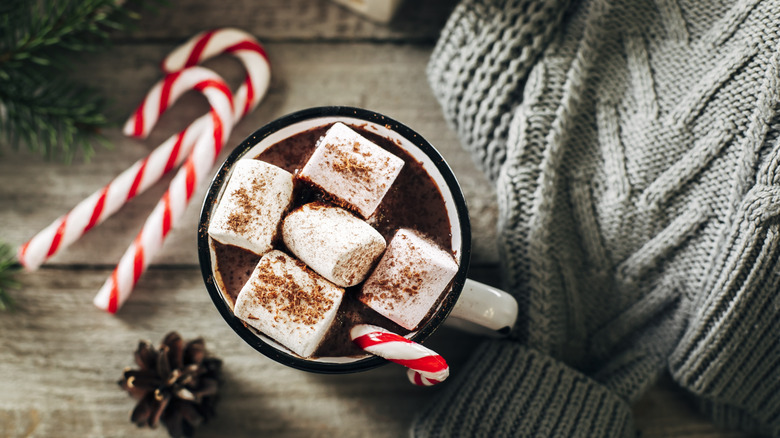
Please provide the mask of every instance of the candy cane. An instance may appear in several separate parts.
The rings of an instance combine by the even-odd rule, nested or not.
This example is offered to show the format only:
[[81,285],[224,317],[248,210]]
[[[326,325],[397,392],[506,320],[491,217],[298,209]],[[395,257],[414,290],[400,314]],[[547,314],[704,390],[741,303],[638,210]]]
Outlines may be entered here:
[[[165,141],[146,157],[138,161],[103,187],[79,203],[69,212],[59,218],[20,247],[17,255],[20,262],[27,270],[35,270],[45,261],[74,242],[92,228],[108,218],[127,202],[150,187],[166,173],[181,163],[203,131],[208,114],[192,123],[184,130]],[[145,136],[163,112],[188,90],[202,91],[212,107],[219,106],[230,92],[226,84],[216,73],[202,67],[193,67],[168,75],[156,84],[126,125],[129,135]]]
[[[221,53],[232,53],[241,60],[247,72],[247,76],[235,94],[234,100],[233,123],[254,109],[266,93],[270,82],[270,67],[265,50],[252,35],[237,29],[226,28],[203,32],[196,35],[165,58],[162,66],[164,71],[172,73],[154,87],[124,126],[123,132],[129,136],[146,137],[164,111],[168,109],[182,93],[195,88],[195,73],[182,73],[184,69]],[[116,212],[120,207],[155,183],[166,173],[179,165],[191,150],[196,138],[201,134],[209,114],[199,118],[178,134],[171,137],[160,145],[147,157],[137,162],[107,185],[94,193],[65,215],[59,218],[19,248],[17,255],[22,265],[29,270],[35,270],[50,257],[71,244],[92,228]]]
[[186,67],[198,64],[209,58],[222,53],[229,53],[235,55],[244,65],[247,75],[241,85],[234,94],[234,123],[254,109],[265,94],[269,86],[270,80],[270,66],[267,55],[264,49],[252,35],[240,30],[232,28],[224,28],[202,32],[196,35],[169,54],[162,62],[162,70],[168,72],[177,71]]
[[[224,95],[224,102],[213,110],[208,125],[196,143],[191,154],[187,159],[171,181],[169,187],[150,215],[132,244],[125,252],[116,268],[95,297],[94,304],[98,307],[111,313],[115,313],[127,299],[135,285],[153,257],[159,252],[166,237],[170,231],[180,220],[197,186],[208,174],[223,146],[229,137],[232,126],[232,99],[229,93]],[[212,135],[205,135],[206,131]]]
[[[96,306],[113,313],[124,303],[151,259],[159,250],[168,232],[184,211],[194,188],[213,165],[224,142],[217,141],[215,132],[214,141],[204,142],[201,147],[196,146],[183,168],[188,178],[186,195],[182,195],[182,170],[172,181],[169,189],[157,205],[133,243],[125,253],[111,276],[98,293],[94,300]],[[234,95],[232,119],[213,120],[213,128],[222,130],[228,135],[234,124],[242,117],[256,107],[266,92],[270,83],[270,67],[264,49],[250,34],[234,29],[221,29],[198,34],[173,52],[162,62],[163,71],[174,71],[191,66],[220,53],[232,53],[242,61],[247,72],[246,78]]]
[[409,368],[407,374],[411,382],[420,386],[430,386],[441,382],[449,376],[449,368],[446,362],[440,355],[421,345],[399,335],[380,327],[360,323],[351,329],[350,334],[353,342],[363,350]]

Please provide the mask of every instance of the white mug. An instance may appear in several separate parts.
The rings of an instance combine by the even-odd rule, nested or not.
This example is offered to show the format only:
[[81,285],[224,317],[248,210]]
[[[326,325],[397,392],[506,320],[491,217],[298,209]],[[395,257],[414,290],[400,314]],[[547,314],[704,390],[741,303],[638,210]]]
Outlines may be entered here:
[[307,109],[284,116],[260,128],[235,148],[219,169],[212,182],[203,204],[198,231],[198,247],[201,269],[207,289],[216,307],[231,328],[245,341],[259,352],[278,362],[306,371],[331,373],[344,373],[365,370],[387,363],[384,359],[368,354],[362,356],[303,358],[293,353],[272,339],[247,325],[234,315],[215,276],[215,254],[207,231],[212,211],[218,203],[233,166],[238,160],[255,157],[278,142],[301,132],[339,122],[357,126],[391,140],[419,162],[438,187],[444,201],[451,229],[452,241],[451,251],[458,263],[459,268],[444,298],[423,325],[407,336],[420,344],[443,323],[488,336],[502,336],[508,334],[517,319],[518,306],[516,300],[505,292],[467,278],[471,246],[471,230],[465,199],[453,172],[438,152],[421,136],[403,124],[375,112],[351,107],[330,106]]

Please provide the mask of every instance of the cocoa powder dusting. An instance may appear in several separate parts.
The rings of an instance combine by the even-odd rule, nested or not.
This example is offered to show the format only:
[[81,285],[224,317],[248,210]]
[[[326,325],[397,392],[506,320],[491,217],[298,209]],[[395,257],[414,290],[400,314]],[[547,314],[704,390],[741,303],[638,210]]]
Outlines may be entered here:
[[353,145],[351,153],[345,151],[331,144],[326,145],[327,151],[332,154],[334,158],[329,163],[334,170],[344,175],[366,187],[371,187],[373,167],[366,159],[370,158],[371,154],[367,152],[359,152],[359,145],[356,141]]
[[[370,222],[388,242],[398,228],[413,229],[430,238],[444,248],[450,248],[452,243],[449,220],[441,193],[419,162],[414,159],[395,142],[355,125],[349,125],[353,130],[392,154],[404,160],[404,166],[375,212]],[[313,356],[317,357],[334,356],[360,356],[365,353],[351,342],[349,331],[356,324],[370,324],[380,326],[405,336],[409,331],[378,314],[356,298],[363,284],[347,289],[335,319],[324,339]],[[276,165],[292,173],[302,168],[315,149],[318,141],[333,124],[327,124],[292,136],[272,146],[254,158]],[[232,279],[227,293],[233,300],[248,277],[247,269],[253,268],[258,259],[237,247],[225,246],[218,249],[216,256],[218,269],[223,277]],[[267,298],[288,305],[298,299],[299,305],[328,308],[333,304],[323,302],[322,289],[317,289],[311,297],[298,297],[295,290],[283,287],[285,280],[274,280],[280,283]],[[334,199],[316,186],[307,182],[296,180],[292,209],[316,200],[339,204],[339,199]],[[391,280],[386,278],[385,299],[391,299],[402,292],[393,290]],[[353,167],[349,170],[356,176],[364,172],[356,158],[354,163],[347,161],[343,165]],[[246,258],[242,262],[234,265],[234,252]],[[407,292],[414,293],[419,284],[412,282]],[[314,315],[303,312],[298,318],[305,320]],[[275,248],[285,250],[284,244],[277,242]],[[373,183],[367,182],[370,189]]]
[[245,188],[241,187],[232,194],[233,199],[235,200],[241,211],[233,211],[228,217],[226,225],[230,230],[240,234],[247,233],[250,222],[248,219],[248,214],[251,210],[251,200],[249,194]]
[[410,266],[404,266],[400,271],[396,271],[395,274],[375,280],[373,284],[379,288],[381,292],[369,293],[365,294],[370,296],[372,300],[378,300],[386,303],[390,309],[394,308],[394,304],[403,300],[413,300],[420,290],[423,285],[426,271],[415,270]]
[[251,217],[259,215],[263,213],[258,207],[259,203],[255,201],[252,194],[262,193],[266,185],[266,181],[255,178],[251,183],[251,192],[245,187],[241,187],[232,193],[231,196],[238,207],[238,211],[234,211],[228,216],[226,225],[230,230],[240,234],[247,233],[252,223]]
[[[316,281],[313,273],[306,266],[302,266],[308,277],[306,283],[301,285],[291,273],[286,272],[281,275],[274,272],[270,267],[270,262],[263,262],[258,266],[259,274],[254,284],[254,294],[256,303],[276,314],[275,320],[279,322],[283,316],[290,322],[310,326],[316,324],[328,310],[332,307],[333,303],[323,292],[323,286]],[[284,263],[292,261],[280,255],[274,261]],[[296,265],[300,266],[300,262],[295,259]]]

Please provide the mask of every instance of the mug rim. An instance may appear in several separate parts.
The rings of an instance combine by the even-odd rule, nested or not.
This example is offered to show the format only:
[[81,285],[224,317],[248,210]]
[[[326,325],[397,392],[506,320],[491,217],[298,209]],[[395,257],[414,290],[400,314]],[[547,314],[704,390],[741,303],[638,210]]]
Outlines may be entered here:
[[350,117],[382,125],[409,141],[431,160],[445,182],[454,202],[456,215],[460,225],[461,242],[459,267],[449,292],[439,307],[423,326],[410,338],[419,343],[428,338],[447,318],[461,294],[467,275],[471,253],[471,239],[470,220],[463,192],[451,168],[437,150],[419,134],[402,123],[374,111],[349,106],[320,106],[297,111],[280,117],[262,126],[246,138],[232,151],[221,165],[212,179],[202,205],[197,230],[199,264],[206,288],[215,306],[224,320],[246,343],[265,356],[277,362],[300,370],[319,373],[349,373],[368,370],[386,364],[387,360],[373,355],[358,360],[342,363],[315,361],[299,357],[280,350],[267,343],[246,326],[229,308],[214,278],[208,232],[208,226],[212,209],[232,166],[257,144],[270,135],[288,126],[311,119],[326,117]]

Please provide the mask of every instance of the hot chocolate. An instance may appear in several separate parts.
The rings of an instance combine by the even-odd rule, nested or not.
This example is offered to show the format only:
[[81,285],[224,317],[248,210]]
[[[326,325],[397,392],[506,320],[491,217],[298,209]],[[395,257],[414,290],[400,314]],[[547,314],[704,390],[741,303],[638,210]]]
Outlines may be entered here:
[[[327,192],[307,178],[295,178],[291,204],[287,211],[294,211],[304,205],[316,202],[320,204],[337,205],[353,211],[358,216],[363,215],[366,222],[378,232],[389,244],[399,229],[410,230],[441,247],[449,250],[452,246],[451,228],[444,202],[438,187],[420,164],[394,142],[355,125],[349,125],[351,129],[404,162],[403,166],[377,205],[351,207],[342,199]],[[415,328],[406,329],[378,313],[359,300],[363,281],[353,286],[346,287],[334,320],[312,357],[356,356],[365,354],[350,341],[349,329],[356,324],[373,324],[403,335]],[[238,246],[220,243],[212,239],[216,263],[217,282],[231,308],[233,308],[240,292],[252,275],[262,256]],[[296,134],[276,143],[254,158],[278,167],[294,175],[299,175],[314,153],[319,141],[333,125],[329,124]],[[282,240],[282,232],[276,232],[272,247],[287,253],[291,253]],[[417,326],[424,324],[425,318]]]

